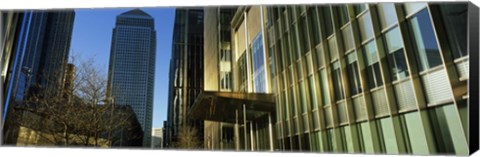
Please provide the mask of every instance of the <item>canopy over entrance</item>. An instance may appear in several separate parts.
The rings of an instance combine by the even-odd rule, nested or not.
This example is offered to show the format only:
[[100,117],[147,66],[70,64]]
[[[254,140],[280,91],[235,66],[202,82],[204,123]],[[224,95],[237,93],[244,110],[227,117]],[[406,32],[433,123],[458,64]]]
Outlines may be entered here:
[[237,123],[235,122],[243,123],[244,116],[244,105],[245,107],[246,121],[251,121],[256,119],[269,113],[275,113],[275,100],[273,94],[255,93],[226,92],[208,91],[202,91],[196,99],[193,105],[190,109],[188,113],[190,117],[194,119],[198,119],[222,122]]

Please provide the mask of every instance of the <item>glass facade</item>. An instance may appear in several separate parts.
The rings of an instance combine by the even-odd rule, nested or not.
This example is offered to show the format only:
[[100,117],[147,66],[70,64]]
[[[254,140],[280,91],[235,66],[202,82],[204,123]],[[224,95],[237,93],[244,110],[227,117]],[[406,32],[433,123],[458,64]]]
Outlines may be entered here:
[[156,32],[154,29],[154,21],[152,17],[139,9],[135,9],[118,15],[112,37],[112,49],[111,49],[108,78],[109,85],[108,89],[116,104],[123,105],[129,105],[133,110],[141,126],[144,133],[143,146],[150,147],[151,141],[152,117],[153,111],[153,94],[156,50]]
[[[176,9],[173,34],[172,51],[172,56],[170,61],[169,82],[168,113],[167,117],[166,142],[166,147],[171,147],[177,140],[182,128],[186,126],[197,129],[197,138],[201,144],[203,144],[204,134],[204,122],[199,120],[193,120],[187,116],[187,112],[193,104],[196,98],[203,89],[204,85],[204,29],[204,11],[200,8],[183,8],[181,9]],[[229,46],[219,44],[218,50],[223,55],[219,55],[214,59],[223,59],[224,63],[228,63],[228,52]],[[218,77],[223,76],[222,79],[226,80],[228,76],[227,67],[219,73]],[[222,37],[226,34],[218,34]]]
[[[452,5],[439,4],[439,18],[432,18],[428,3],[373,3],[369,4],[341,4],[305,6],[305,12],[295,10],[304,6],[267,7],[269,24],[267,28],[271,42],[269,47],[277,48],[275,62],[277,68],[272,78],[279,83],[273,93],[278,97],[277,108],[276,135],[278,149],[323,152],[407,154],[468,154],[461,146],[466,146],[467,136],[461,131],[455,131],[452,129],[467,130],[461,124],[465,113],[452,110],[448,113],[443,109],[448,108],[466,109],[464,105],[456,106],[451,104],[465,104],[465,100],[453,99],[452,91],[457,85],[451,84],[445,72],[464,74],[460,64],[463,64],[468,53],[465,49],[466,13],[466,3]],[[453,52],[442,52],[440,43],[448,43]],[[443,68],[444,62],[454,62],[458,63],[457,68]],[[447,41],[438,42],[438,33],[445,33]],[[446,29],[439,29],[433,22],[442,24]],[[411,78],[412,74],[421,75],[421,78]],[[441,54],[453,56],[445,58]],[[305,27],[302,32],[295,32]],[[465,81],[465,78],[455,81]],[[444,118],[451,115],[456,116]]]

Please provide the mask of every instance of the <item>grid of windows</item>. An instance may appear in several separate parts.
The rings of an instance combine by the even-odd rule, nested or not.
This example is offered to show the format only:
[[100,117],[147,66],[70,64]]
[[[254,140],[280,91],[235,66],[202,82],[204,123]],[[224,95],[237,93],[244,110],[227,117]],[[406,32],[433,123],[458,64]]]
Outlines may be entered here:
[[[420,3],[397,4],[391,3],[377,4],[346,4],[336,5],[268,7],[268,31],[271,42],[269,46],[275,50],[275,78],[279,85],[274,91],[280,98],[276,105],[280,108],[276,125],[285,132],[277,132],[281,148],[331,152],[363,152],[396,154],[400,153],[429,154],[442,153],[465,154],[465,150],[453,149],[465,145],[466,139],[462,132],[452,131],[453,127],[447,125],[457,126],[462,129],[461,124],[463,112],[443,112],[441,108],[458,108],[462,110],[465,106],[456,106],[451,104],[464,104],[464,101],[455,101],[451,92],[453,88],[444,72],[452,70],[439,66],[449,61],[441,56],[452,55],[452,62],[456,61],[458,71],[464,71],[461,66],[469,53],[464,49],[466,24],[460,25],[466,18],[466,3],[452,5],[439,5],[440,18],[433,18],[429,8],[434,4]],[[438,40],[437,33],[444,33],[452,51],[441,51]],[[447,29],[435,28],[434,20],[442,20],[436,23],[444,24]],[[448,114],[459,115],[451,121],[443,118]],[[425,103],[437,102],[435,106],[429,105],[425,108]],[[441,88],[433,85],[443,80]],[[413,74],[420,75],[422,78],[411,78]],[[425,134],[413,133],[423,129]],[[421,113],[436,110],[430,115]],[[303,132],[310,132],[309,136],[302,135]],[[304,115],[299,121],[298,113]],[[445,141],[440,145],[434,141]],[[434,139],[430,139],[430,134],[435,135]],[[453,138],[462,142],[452,142]],[[400,24],[398,19],[405,19]],[[442,132],[437,130],[443,126]],[[459,21],[455,23],[446,21]],[[309,124],[315,128],[310,129]]]

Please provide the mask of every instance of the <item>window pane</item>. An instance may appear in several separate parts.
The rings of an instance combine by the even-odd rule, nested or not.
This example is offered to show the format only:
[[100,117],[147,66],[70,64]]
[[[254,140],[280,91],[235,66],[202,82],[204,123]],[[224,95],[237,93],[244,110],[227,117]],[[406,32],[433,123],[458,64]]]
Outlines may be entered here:
[[346,5],[338,5],[334,7],[336,8],[339,22],[339,26],[336,26],[339,28],[346,24],[349,20],[348,12],[347,7]]
[[348,80],[349,82],[351,95],[355,95],[362,92],[359,76],[358,70],[358,66],[356,56],[357,58],[355,51],[354,53],[350,53],[347,57],[347,61],[348,65],[347,66]]
[[418,13],[408,21],[409,26],[411,34],[410,38],[413,43],[416,53],[419,63],[420,71],[426,70],[441,64],[441,58],[438,49],[438,47],[435,36],[427,9],[424,9]]
[[316,9],[312,7],[309,11],[309,20],[310,26],[312,31],[311,31],[313,39],[314,46],[318,45],[321,41],[320,34],[320,26],[318,22],[319,22],[317,14],[318,13],[314,10]]
[[468,55],[467,46],[467,15],[468,7],[466,3],[464,4],[448,4],[440,5],[440,7],[442,14],[443,21],[447,31],[448,39],[454,58],[459,58]]
[[342,31],[343,39],[345,50],[346,51],[348,51],[354,48],[354,44],[353,37],[351,25],[348,26],[344,29]]
[[329,105],[330,101],[329,94],[329,89],[327,76],[325,68],[320,71],[320,85],[322,92],[321,90],[323,106]]
[[301,100],[302,113],[306,113],[308,108],[307,107],[307,103],[305,89],[304,81],[303,81],[299,83],[299,85],[300,89],[299,87],[300,92],[299,92]]
[[311,108],[313,109],[317,109],[318,104],[316,94],[315,87],[313,75],[311,75],[308,77],[308,81],[309,85],[308,84],[309,90],[309,94],[311,101]]
[[362,50],[364,53],[364,54],[366,61],[367,65],[370,65],[378,61],[378,56],[377,58],[375,43],[374,41],[371,41],[365,45],[362,49]]
[[316,53],[317,61],[317,65],[318,67],[322,67],[323,66],[325,62],[324,61],[325,52],[323,50],[323,46],[321,45],[317,47],[316,48]]
[[393,81],[405,78],[405,77],[409,76],[408,70],[404,54],[403,49],[398,49],[398,50],[393,52],[388,55],[389,64],[390,68],[390,71],[392,75]]
[[391,25],[397,21],[397,17],[394,3],[380,3],[378,6],[378,13],[379,17],[382,28],[385,28]]
[[385,34],[385,42],[387,47],[387,51],[390,53],[391,53],[403,47],[403,42],[401,37],[400,30],[398,27],[396,27],[386,33]]
[[307,55],[306,58],[306,64],[307,74],[312,74],[314,70],[313,71],[314,67],[313,69],[312,57],[311,53]]
[[414,2],[412,3],[406,3],[404,4],[405,8],[406,15],[409,15],[415,12],[420,10],[421,9],[426,7],[427,5],[427,3],[423,2]]
[[299,41],[302,47],[302,50],[303,54],[304,54],[310,50],[310,46],[308,38],[307,20],[306,19],[304,15],[301,19],[300,23],[299,21],[300,26],[298,28],[299,34],[300,36]]
[[290,106],[293,110],[293,115],[296,116],[297,114],[297,106],[294,99],[294,89],[295,88],[291,87],[289,89],[289,98]]
[[338,61],[334,63],[333,62],[332,71],[332,80],[334,88],[334,96],[336,101],[340,100],[344,98],[343,89],[342,81],[341,79],[340,66],[338,62]]
[[355,10],[355,14],[357,15],[361,13],[362,12],[367,9],[367,4],[355,4],[354,6]]
[[329,6],[324,6],[320,7],[321,9],[321,15],[323,15],[323,18],[322,16],[324,23],[325,21],[325,25],[326,37],[327,37],[333,34],[333,26],[331,12],[331,7]]
[[331,60],[333,61],[334,60],[337,58],[338,58],[338,52],[336,43],[336,39],[337,38],[333,37],[329,39],[328,42],[329,47],[330,59]]
[[373,30],[372,23],[370,15],[370,13],[368,12],[359,17],[358,21],[360,33],[361,39],[362,42],[369,39],[373,37]]

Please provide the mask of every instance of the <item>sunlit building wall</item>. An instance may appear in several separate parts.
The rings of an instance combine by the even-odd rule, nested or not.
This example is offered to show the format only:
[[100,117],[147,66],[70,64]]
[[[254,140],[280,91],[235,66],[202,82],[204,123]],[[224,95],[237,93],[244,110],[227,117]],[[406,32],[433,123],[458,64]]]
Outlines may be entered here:
[[338,4],[310,6],[271,6],[268,10],[268,21],[269,47],[274,57],[274,66],[272,74],[276,100],[276,148],[283,150],[325,152],[408,154],[458,154],[466,155],[468,151],[468,128],[467,108],[468,96],[467,89],[469,53],[467,47],[467,22],[469,5],[465,3],[448,4],[438,3],[373,3],[371,4]]

